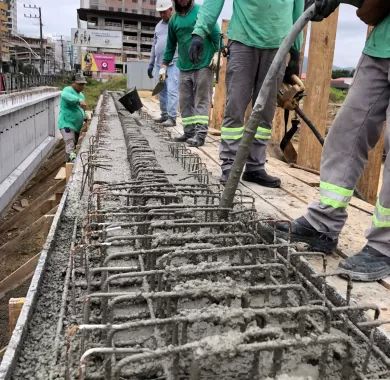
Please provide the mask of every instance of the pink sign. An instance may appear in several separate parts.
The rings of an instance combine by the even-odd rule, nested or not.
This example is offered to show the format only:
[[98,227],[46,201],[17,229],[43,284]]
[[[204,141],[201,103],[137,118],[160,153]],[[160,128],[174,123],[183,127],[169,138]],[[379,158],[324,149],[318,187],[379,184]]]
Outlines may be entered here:
[[106,55],[100,54],[93,54],[93,57],[97,67],[97,71],[103,72],[114,73],[115,73],[115,56]]

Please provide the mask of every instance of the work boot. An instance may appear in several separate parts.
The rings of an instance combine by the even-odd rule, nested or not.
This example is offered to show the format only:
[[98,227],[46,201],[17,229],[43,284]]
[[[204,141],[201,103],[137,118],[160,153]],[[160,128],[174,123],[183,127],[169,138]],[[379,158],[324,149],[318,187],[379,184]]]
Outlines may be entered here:
[[189,146],[192,147],[199,147],[203,146],[205,142],[205,138],[199,134],[198,133],[193,137],[191,138],[186,141]]
[[164,116],[162,115],[161,117],[157,119],[153,119],[154,122],[159,124],[163,123],[168,120],[168,116]]
[[[301,218],[296,219],[291,222],[291,233],[290,237],[292,242],[303,242],[308,244],[313,251],[318,251],[323,252],[327,254],[331,254],[336,248],[338,243],[338,238],[330,237],[328,234],[317,231],[304,217],[299,217]],[[286,238],[289,231],[289,226],[287,223],[283,224],[281,223],[276,225],[276,229],[286,235]]]
[[176,126],[176,120],[172,118],[168,117],[168,119],[162,123],[161,124],[162,127],[172,127]]
[[176,137],[172,140],[175,142],[185,143],[189,138],[190,139],[194,137],[194,132],[192,133],[184,132],[184,134],[178,137]]
[[74,152],[71,152],[68,157],[68,161],[69,163],[73,163],[75,160],[77,156],[78,155]]
[[275,188],[279,188],[281,184],[281,182],[279,178],[268,175],[266,171],[263,169],[261,169],[256,171],[250,172],[244,172],[242,179],[248,182],[252,182],[265,187]]
[[227,169],[222,171],[222,176],[221,174],[220,180],[219,180],[222,185],[225,185],[229,177],[230,171],[230,169]]
[[382,254],[378,251],[370,246],[366,245],[360,252],[355,255],[348,258],[339,264],[338,270],[343,274],[348,275],[352,280],[368,282],[378,281],[390,275],[390,257]]

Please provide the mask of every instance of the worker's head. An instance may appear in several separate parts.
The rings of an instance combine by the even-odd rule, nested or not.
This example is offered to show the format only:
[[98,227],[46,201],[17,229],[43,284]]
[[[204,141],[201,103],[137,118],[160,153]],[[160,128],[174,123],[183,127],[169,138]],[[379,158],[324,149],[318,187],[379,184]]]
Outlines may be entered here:
[[164,22],[168,22],[169,21],[173,11],[173,5],[171,0],[158,0],[156,4],[156,11],[159,12],[161,18]]
[[78,92],[82,92],[84,90],[85,84],[88,82],[82,73],[76,73],[72,78],[72,88]]
[[194,0],[174,0],[175,8],[175,10],[179,13],[186,13],[192,6],[194,2]]

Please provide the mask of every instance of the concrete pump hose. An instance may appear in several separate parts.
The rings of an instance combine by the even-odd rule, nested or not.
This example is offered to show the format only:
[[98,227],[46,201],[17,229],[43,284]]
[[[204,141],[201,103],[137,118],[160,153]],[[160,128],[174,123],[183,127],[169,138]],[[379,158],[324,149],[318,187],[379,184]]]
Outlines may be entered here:
[[[316,13],[314,4],[308,8],[296,22],[288,36],[285,39],[280,47],[268,72],[258,96],[249,120],[245,128],[244,134],[239,146],[229,177],[222,195],[220,206],[223,209],[231,209],[233,205],[235,195],[241,176],[244,167],[255,135],[265,107],[266,101],[277,79],[278,74],[285,63],[290,50],[296,39]],[[344,0],[340,2],[358,7],[360,7],[364,0]],[[226,211],[221,217],[227,217]]]

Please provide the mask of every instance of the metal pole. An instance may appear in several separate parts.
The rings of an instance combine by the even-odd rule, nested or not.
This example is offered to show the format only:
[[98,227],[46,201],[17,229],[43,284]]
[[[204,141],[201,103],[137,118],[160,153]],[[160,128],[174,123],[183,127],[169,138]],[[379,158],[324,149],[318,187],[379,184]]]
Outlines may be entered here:
[[44,56],[43,37],[43,29],[42,18],[41,7],[38,8],[39,12],[40,31],[40,56],[41,54],[40,63],[40,68],[41,74],[44,74]]
[[61,34],[61,46],[62,52],[61,50],[62,56],[62,69],[64,73],[65,71],[65,61],[64,48],[63,37]]

